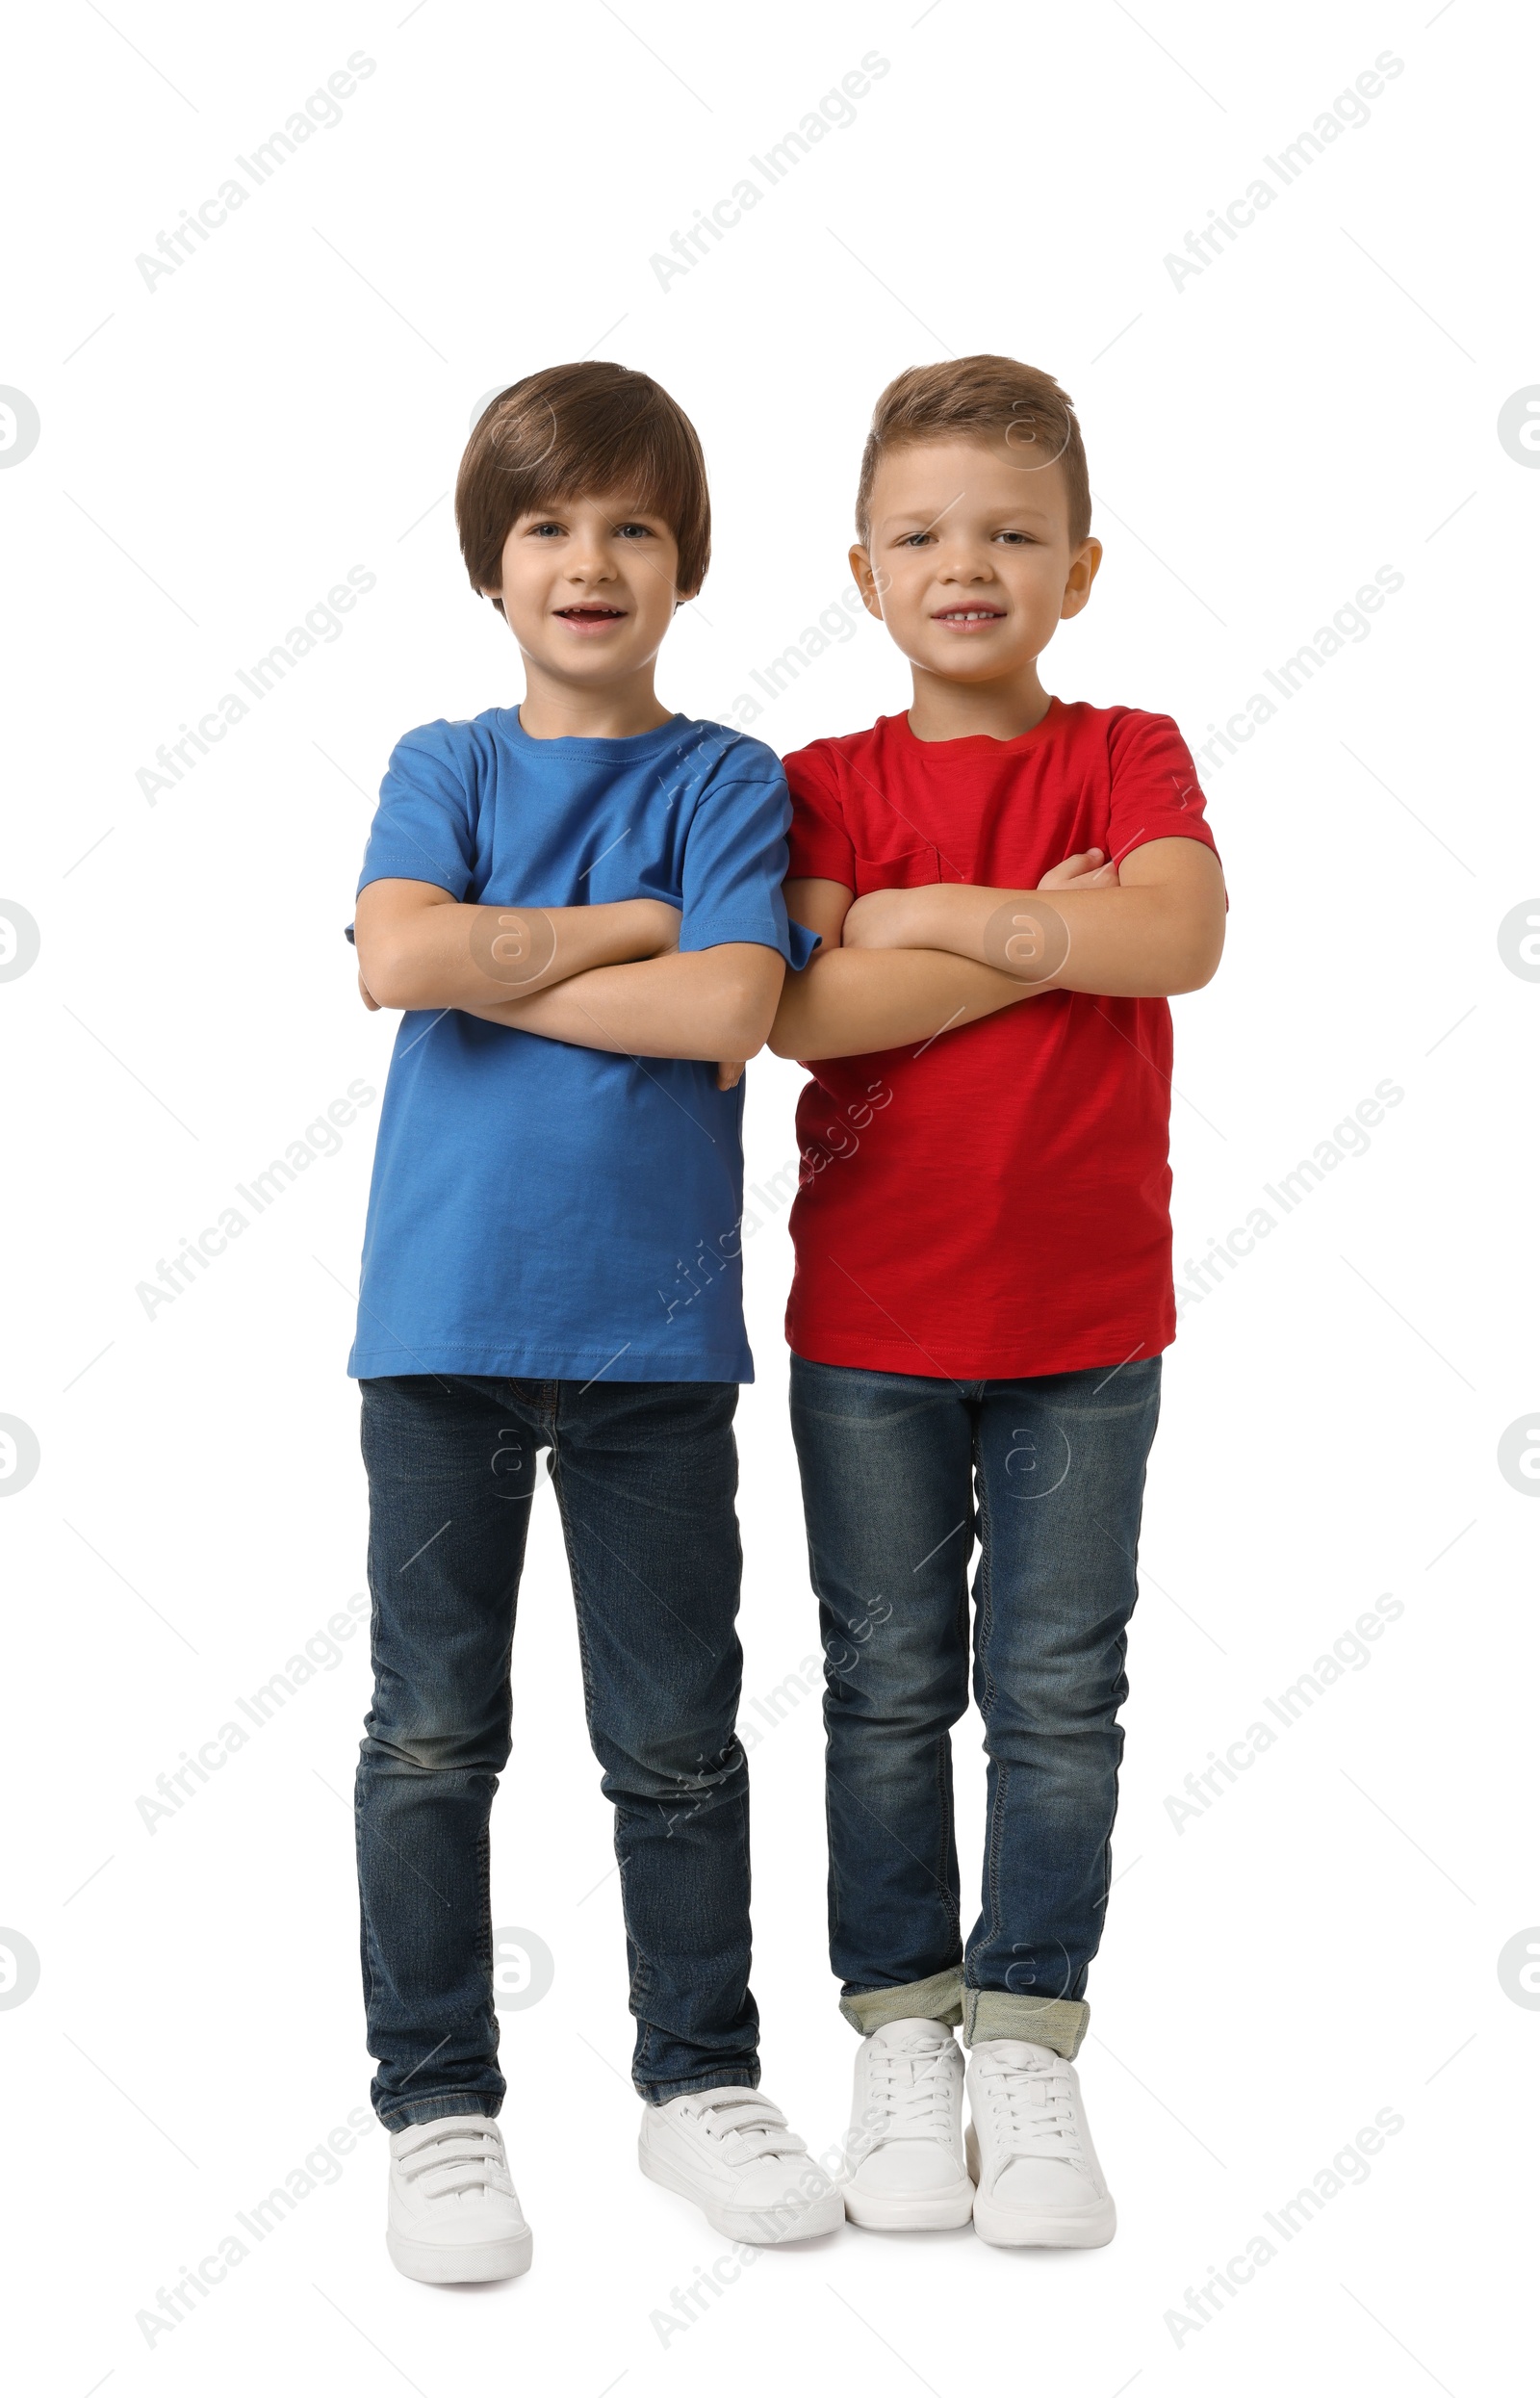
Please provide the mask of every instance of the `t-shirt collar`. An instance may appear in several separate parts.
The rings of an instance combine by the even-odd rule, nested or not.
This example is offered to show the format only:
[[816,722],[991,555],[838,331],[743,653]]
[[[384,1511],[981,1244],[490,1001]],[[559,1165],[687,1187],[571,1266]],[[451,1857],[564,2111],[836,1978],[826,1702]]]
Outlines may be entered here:
[[884,721],[894,728],[899,740],[929,759],[967,758],[971,762],[981,755],[1011,759],[1033,747],[1058,728],[1065,712],[1065,704],[1055,695],[1050,695],[1048,708],[1037,724],[1023,733],[1003,741],[986,734],[962,735],[940,741],[922,740],[913,733],[907,710]]
[[593,757],[618,763],[646,759],[678,747],[682,733],[694,730],[696,722],[677,712],[660,725],[641,735],[629,736],[563,735],[538,739],[528,735],[520,722],[518,704],[498,710],[500,730],[514,748],[537,754]]

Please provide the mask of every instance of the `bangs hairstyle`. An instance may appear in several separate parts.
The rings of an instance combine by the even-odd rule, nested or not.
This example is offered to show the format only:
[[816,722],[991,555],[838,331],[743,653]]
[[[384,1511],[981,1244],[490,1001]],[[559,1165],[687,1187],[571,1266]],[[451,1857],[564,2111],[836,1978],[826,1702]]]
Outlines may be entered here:
[[583,362],[541,370],[500,392],[478,419],[462,458],[454,496],[460,544],[473,589],[479,593],[500,580],[502,549],[515,521],[530,510],[601,493],[623,495],[628,503],[667,523],[679,545],[679,597],[691,598],[704,582],[711,550],[709,499],[702,446],[690,421],[661,386],[642,373],[609,362]]
[[878,467],[887,451],[947,438],[998,438],[1023,470],[1040,470],[1057,461],[1066,487],[1071,548],[1089,537],[1091,516],[1089,476],[1080,429],[1071,401],[1051,375],[1006,356],[978,354],[936,365],[910,369],[891,381],[878,400],[862,456],[856,506],[857,531],[862,547],[869,543],[871,495]]

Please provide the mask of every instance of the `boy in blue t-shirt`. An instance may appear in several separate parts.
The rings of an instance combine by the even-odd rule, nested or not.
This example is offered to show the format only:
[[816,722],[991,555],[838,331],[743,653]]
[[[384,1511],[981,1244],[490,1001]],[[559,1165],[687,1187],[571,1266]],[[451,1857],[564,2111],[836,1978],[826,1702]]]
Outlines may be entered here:
[[491,1969],[487,1823],[510,1740],[509,1651],[538,1450],[546,1447],[572,1571],[590,1735],[613,1806],[630,1973],[643,2172],[698,2202],[720,2231],[752,2244],[822,2233],[843,2219],[840,2198],[757,2086],[757,2018],[750,1989],[748,1782],[734,1723],[741,1675],[734,1411],[738,1382],[753,1378],[741,1313],[742,1062],[765,1042],[787,964],[805,964],[812,940],[788,925],[782,895],[790,806],[778,760],[753,739],[667,710],[654,692],[654,659],[676,607],[701,586],[710,547],[708,495],[695,430],[667,394],[642,374],[591,362],[526,376],[482,413],[461,463],[455,509],[470,580],[508,620],[526,670],[524,704],[410,732],[392,755],[360,879],[355,934],[365,1001],[404,1010],[385,1094],[368,1215],[352,1373],[361,1383],[375,1687],[356,1782],[363,1967],[375,2108],[393,2136],[388,2243],[401,2271],[430,2282],[502,2279],[526,2269],[531,2247],[494,2119],[502,2101]]

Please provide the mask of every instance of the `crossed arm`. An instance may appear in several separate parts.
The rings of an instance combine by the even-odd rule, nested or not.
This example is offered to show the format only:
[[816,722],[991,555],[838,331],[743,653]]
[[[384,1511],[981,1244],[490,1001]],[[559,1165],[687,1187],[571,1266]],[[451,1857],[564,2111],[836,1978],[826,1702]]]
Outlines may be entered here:
[[757,943],[735,942],[683,954],[677,949],[680,913],[664,902],[645,899],[553,909],[500,908],[460,903],[435,884],[382,878],[359,893],[354,923],[361,994],[369,1007],[459,1011],[549,1039],[628,1055],[730,1061],[719,1070],[719,1086],[730,1089],[768,1035],[785,969],[779,953]]
[[1202,987],[1217,969],[1224,934],[1224,887],[1218,861],[1203,843],[1182,838],[1152,840],[1114,866],[1095,849],[1070,858],[1044,877],[1036,893],[952,884],[869,893],[859,899],[843,884],[813,878],[787,883],[787,912],[821,936],[822,947],[804,972],[787,976],[768,1044],[775,1053],[809,1062],[922,1043],[1054,989],[1109,996],[1164,996]]
[[358,897],[355,930],[361,995],[370,1008],[455,1009],[545,1038],[628,1055],[719,1060],[718,1085],[730,1089],[767,1039],[774,1053],[809,1062],[925,1042],[1053,989],[1126,996],[1168,995],[1202,987],[1217,969],[1224,935],[1224,882],[1214,853],[1190,838],[1147,842],[1115,866],[1093,849],[1054,867],[1033,893],[967,885],[937,885],[855,896],[846,885],[811,877],[787,883],[788,913],[821,937],[822,947],[804,972],[787,976],[777,951],[742,941],[684,954],[678,951],[679,911],[650,898],[549,910],[465,905],[436,885],[393,878],[370,884]]

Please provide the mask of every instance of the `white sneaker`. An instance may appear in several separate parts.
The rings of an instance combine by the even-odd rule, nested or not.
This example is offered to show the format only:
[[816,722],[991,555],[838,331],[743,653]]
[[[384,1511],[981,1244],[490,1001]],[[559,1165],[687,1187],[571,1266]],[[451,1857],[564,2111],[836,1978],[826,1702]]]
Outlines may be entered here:
[[1023,2040],[996,2039],[974,2044],[966,2077],[971,2115],[966,2151],[977,2187],[973,2210],[974,2228],[988,2243],[1005,2246],[1091,2247],[1107,2244],[1116,2231],[1116,2210],[1092,2147],[1074,2066],[1047,2049]]
[[748,2087],[720,2087],[678,2097],[661,2106],[646,2105],[639,2141],[639,2163],[645,2176],[693,2201],[722,2234],[751,2245],[769,2245],[814,2237],[838,2228],[845,2218],[840,2194],[776,2106]]
[[859,2226],[886,2230],[953,2229],[968,2223],[975,2201],[962,2138],[963,2057],[948,2027],[931,2019],[911,2018],[891,2022],[862,2041],[856,2062],[851,2122],[842,2187],[846,2215]]
[[387,2247],[397,2268],[412,2279],[435,2284],[511,2279],[528,2269],[533,2246],[507,2166],[500,2133],[494,2120],[478,2113],[433,2119],[392,2133]]

